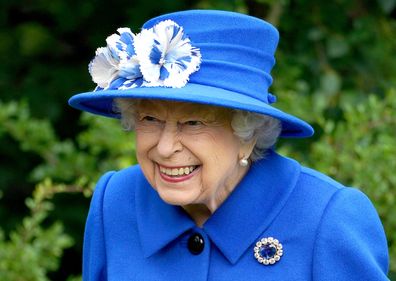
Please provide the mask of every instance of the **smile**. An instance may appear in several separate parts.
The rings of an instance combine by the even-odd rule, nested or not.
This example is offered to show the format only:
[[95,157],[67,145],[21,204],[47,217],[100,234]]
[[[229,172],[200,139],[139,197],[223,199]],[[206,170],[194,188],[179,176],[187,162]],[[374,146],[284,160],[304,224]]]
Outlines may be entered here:
[[174,168],[170,168],[161,166],[159,166],[160,172],[165,175],[173,177],[183,176],[188,175],[194,171],[198,166],[187,166]]

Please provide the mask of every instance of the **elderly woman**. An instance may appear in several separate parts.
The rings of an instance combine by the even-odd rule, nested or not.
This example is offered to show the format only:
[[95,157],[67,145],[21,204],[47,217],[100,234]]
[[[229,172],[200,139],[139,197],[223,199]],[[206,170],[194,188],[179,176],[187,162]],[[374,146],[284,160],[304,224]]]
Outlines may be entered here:
[[378,215],[367,197],[356,189],[348,188],[325,176],[275,152],[274,145],[278,137],[310,137],[314,132],[309,124],[274,107],[275,97],[267,92],[272,82],[270,71],[274,64],[274,54],[278,41],[278,31],[265,21],[237,13],[205,10],[178,12],[157,17],[147,22],[139,34],[133,34],[129,28],[119,28],[117,33],[107,38],[107,46],[98,50],[89,67],[93,80],[97,84],[96,91],[74,95],[70,101],[71,106],[97,114],[112,117],[120,117],[125,128],[135,131],[137,159],[139,164],[117,172],[106,173],[98,182],[91,204],[86,226],[84,247],[83,280],[193,280],[387,280],[388,259],[386,239]]

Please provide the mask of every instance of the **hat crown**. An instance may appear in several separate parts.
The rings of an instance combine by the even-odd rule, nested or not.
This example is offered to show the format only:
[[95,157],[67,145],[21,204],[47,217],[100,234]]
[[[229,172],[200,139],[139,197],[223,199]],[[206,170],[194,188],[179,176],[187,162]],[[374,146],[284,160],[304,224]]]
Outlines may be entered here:
[[200,49],[202,60],[200,70],[190,76],[190,83],[212,86],[244,94],[270,104],[268,97],[268,89],[272,82],[270,72],[275,63],[274,55],[279,39],[279,34],[275,27],[263,20],[246,15],[232,12],[209,10],[191,10],[167,14],[151,19],[142,26],[146,29],[151,28],[160,22],[166,20],[172,20],[182,27],[194,46]]
[[268,22],[251,16],[233,12],[210,10],[191,10],[187,11],[177,12],[159,16],[148,21],[142,27],[147,29],[152,27],[161,21],[171,19],[183,27],[186,33],[194,43],[220,43],[246,46],[268,54],[273,55],[276,49],[279,39],[279,34],[276,28]]

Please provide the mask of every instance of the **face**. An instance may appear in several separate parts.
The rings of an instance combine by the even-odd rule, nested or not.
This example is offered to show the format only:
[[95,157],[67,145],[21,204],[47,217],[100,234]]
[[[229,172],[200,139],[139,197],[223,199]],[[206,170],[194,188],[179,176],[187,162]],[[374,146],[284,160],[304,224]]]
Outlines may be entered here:
[[196,104],[178,102],[142,100],[136,107],[135,125],[137,158],[145,176],[163,200],[170,204],[184,206],[195,204],[205,204],[212,212],[223,202],[245,174],[248,168],[239,165],[239,160],[244,156],[249,157],[255,143],[243,143],[234,135],[230,124],[232,117],[232,112],[228,109]]

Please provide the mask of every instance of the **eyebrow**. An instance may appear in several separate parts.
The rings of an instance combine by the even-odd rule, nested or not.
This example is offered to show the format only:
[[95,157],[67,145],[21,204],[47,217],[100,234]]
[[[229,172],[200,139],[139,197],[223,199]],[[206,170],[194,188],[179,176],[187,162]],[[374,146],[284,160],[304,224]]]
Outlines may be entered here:
[[[174,101],[169,101],[164,104],[166,105],[165,110],[171,112],[173,111],[171,106],[178,105],[180,109],[183,113],[188,112],[188,114],[181,117],[185,118],[192,117],[200,117],[200,118],[204,117],[209,121],[214,121],[224,119],[224,117],[230,114],[231,116],[231,110],[219,107],[210,106],[202,104],[187,103]],[[160,108],[164,108],[157,103],[153,101],[148,100],[148,101],[142,103],[137,106],[136,111],[139,114],[151,114],[158,113]]]

